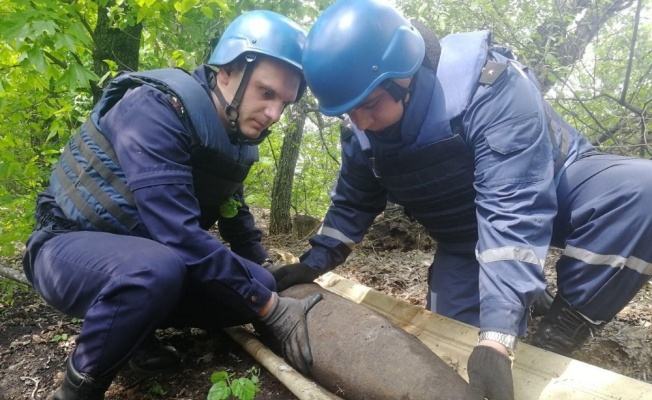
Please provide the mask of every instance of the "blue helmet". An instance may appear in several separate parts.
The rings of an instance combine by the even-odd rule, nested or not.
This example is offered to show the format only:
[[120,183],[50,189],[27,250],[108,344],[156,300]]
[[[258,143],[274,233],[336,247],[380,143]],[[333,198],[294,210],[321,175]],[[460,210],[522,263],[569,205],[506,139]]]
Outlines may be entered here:
[[258,10],[244,13],[232,21],[223,34],[208,60],[208,64],[218,66],[226,65],[241,55],[251,53],[263,54],[287,62],[300,70],[302,69],[301,60],[303,47],[306,39],[306,31],[298,24],[285,16],[266,10]]
[[340,115],[353,108],[368,96],[371,91],[383,81],[393,78],[403,78],[413,75],[421,65],[425,54],[425,46],[423,38],[416,28],[394,8],[383,0],[337,0],[322,13],[310,31],[305,44],[302,61],[305,78],[310,89],[319,102],[320,111],[326,115]]

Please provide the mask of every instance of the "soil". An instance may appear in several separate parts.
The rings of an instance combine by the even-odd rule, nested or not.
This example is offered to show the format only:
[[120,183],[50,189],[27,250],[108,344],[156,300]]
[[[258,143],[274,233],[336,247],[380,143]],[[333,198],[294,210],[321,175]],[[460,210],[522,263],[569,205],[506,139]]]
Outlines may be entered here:
[[[74,339],[82,324],[58,312],[46,304],[31,290],[14,286],[13,304],[0,303],[0,399],[45,399],[61,382],[65,358],[74,346]],[[184,354],[183,368],[176,372],[157,376],[138,375],[126,367],[120,372],[109,389],[105,398],[115,400],[180,399],[194,400],[205,399],[211,386],[210,375],[216,371],[228,371],[234,378],[248,377],[252,368],[256,368],[260,373],[258,386],[260,390],[255,399],[291,400],[297,398],[223,332],[210,333],[197,329],[190,328],[183,330],[162,330],[156,333],[159,339],[174,346]],[[337,273],[412,304],[425,306],[426,276],[436,245],[418,226],[393,209],[380,216],[367,236]],[[616,318],[573,355],[576,359],[652,384],[652,284],[648,283]],[[294,235],[265,237],[264,243],[279,263],[289,254],[300,255],[308,246],[306,237],[298,238]],[[554,262],[558,254],[551,250],[546,274],[551,290],[555,290]],[[256,210],[259,225],[265,231],[269,215],[263,210]],[[530,333],[536,328],[538,318],[530,322]],[[2,264],[19,263],[17,260],[4,260]],[[0,297],[5,294],[0,285]]]

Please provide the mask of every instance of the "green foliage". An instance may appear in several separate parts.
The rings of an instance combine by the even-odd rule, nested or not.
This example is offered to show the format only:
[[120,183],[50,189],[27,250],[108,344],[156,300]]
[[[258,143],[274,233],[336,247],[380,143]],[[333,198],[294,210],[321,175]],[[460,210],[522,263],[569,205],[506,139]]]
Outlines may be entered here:
[[162,386],[158,383],[156,382],[148,389],[148,393],[157,396],[162,396],[166,393]]
[[[306,123],[302,142],[300,155],[296,165],[292,193],[292,206],[295,212],[319,217],[325,213],[330,203],[330,192],[338,174],[340,158],[339,129],[335,118],[328,119],[330,127],[320,132],[317,126],[311,123]],[[245,182],[247,187],[246,196],[247,203],[266,208],[270,208],[271,200],[272,186],[279,162],[279,156],[285,132],[290,128],[285,114],[279,123],[272,127],[272,135],[259,147],[260,155],[260,161],[255,164]]]
[[[641,24],[640,28],[630,57],[633,34],[634,9],[629,9],[622,12],[604,26],[604,32],[597,35],[590,49],[589,55],[573,67],[568,79],[551,92],[550,96],[574,126],[578,127],[600,150],[612,153],[648,158],[652,158],[652,148],[650,144],[652,127],[649,105],[652,94],[652,54],[649,50],[652,46],[652,24]],[[627,82],[625,80],[628,63],[632,63]]]
[[33,226],[34,193],[42,186],[46,175],[43,170],[52,160],[52,153],[43,147],[40,153],[36,153],[31,140],[25,140],[23,136],[9,134],[4,135],[0,132],[0,255],[10,257],[15,255],[16,244],[24,241]]
[[339,172],[340,161],[339,124],[334,124],[323,132],[308,129],[304,135],[301,154],[296,167],[292,198],[292,203],[296,212],[314,216],[322,216],[330,204],[330,193]]
[[0,278],[0,304],[12,305],[14,301],[16,293],[29,291],[29,288],[25,285],[16,282],[11,280]]
[[233,397],[242,400],[253,400],[256,393],[260,391],[258,384],[260,371],[255,366],[246,372],[250,376],[233,379],[234,374],[223,371],[216,371],[211,376],[211,380],[212,386],[208,393],[207,400],[223,400]]
[[57,343],[63,341],[67,341],[68,339],[68,335],[64,333],[65,334],[58,334],[52,337],[51,342],[53,342]]
[[226,218],[231,218],[235,217],[238,213],[238,208],[242,206],[242,203],[233,197],[229,197],[229,198],[222,202],[219,207],[220,215]]
[[92,1],[81,1],[73,2],[40,2],[41,4],[25,1],[10,1],[7,5],[7,15],[3,17],[3,23],[0,27],[0,36],[13,53],[12,62],[7,81],[21,84],[21,90],[29,89],[40,91],[48,91],[51,84],[72,91],[79,88],[89,88],[89,81],[98,79],[86,62],[92,55],[92,40],[86,24],[94,22],[89,18],[82,18],[94,15],[91,11],[97,9]]
[[90,70],[92,50],[92,39],[79,17],[85,14],[92,16],[93,4],[87,1],[70,3],[48,2],[9,1],[3,3],[1,10],[3,22],[0,26],[0,83],[0,189],[0,255],[11,256],[15,251],[15,244],[24,242],[33,225],[34,200],[37,192],[46,184],[52,166],[58,157],[60,149],[77,126],[83,114],[87,112],[89,105],[89,81],[97,78]]
[[0,278],[0,304],[13,304],[14,298],[14,291],[16,284],[11,281],[6,279]]

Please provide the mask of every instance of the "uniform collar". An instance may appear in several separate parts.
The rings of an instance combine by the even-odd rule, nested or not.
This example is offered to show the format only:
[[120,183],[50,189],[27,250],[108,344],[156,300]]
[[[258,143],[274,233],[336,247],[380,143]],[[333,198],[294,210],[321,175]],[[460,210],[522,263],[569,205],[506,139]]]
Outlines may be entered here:
[[436,83],[436,75],[434,70],[422,66],[414,78],[417,81],[413,83],[413,87],[407,107],[402,118],[403,122],[401,126],[401,131],[404,138],[410,137],[414,138],[418,136],[429,109],[433,91]]

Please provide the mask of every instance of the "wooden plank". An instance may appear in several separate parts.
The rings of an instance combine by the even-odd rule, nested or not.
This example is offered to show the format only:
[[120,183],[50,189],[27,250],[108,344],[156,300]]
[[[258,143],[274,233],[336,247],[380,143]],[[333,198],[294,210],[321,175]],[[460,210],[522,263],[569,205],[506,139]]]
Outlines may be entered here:
[[[513,372],[516,400],[555,400],[559,399],[572,400],[652,400],[652,385],[582,362],[546,351],[524,343],[519,343],[513,368]],[[477,341],[477,328],[433,313],[420,307],[404,302],[333,273],[327,273],[316,281],[326,289],[341,296],[370,308],[389,318],[393,322],[414,335],[467,380],[466,365],[469,355]]]

